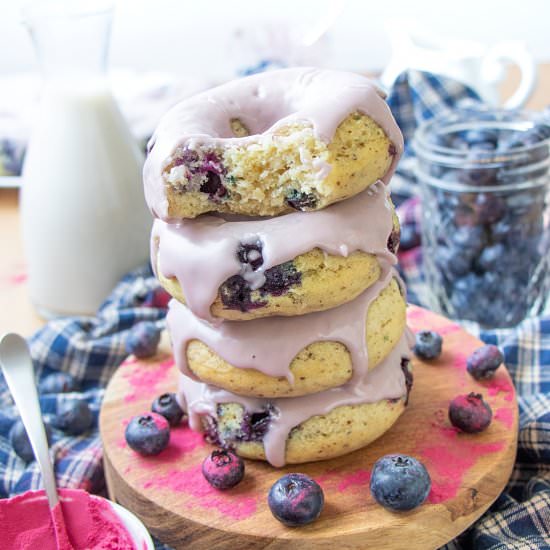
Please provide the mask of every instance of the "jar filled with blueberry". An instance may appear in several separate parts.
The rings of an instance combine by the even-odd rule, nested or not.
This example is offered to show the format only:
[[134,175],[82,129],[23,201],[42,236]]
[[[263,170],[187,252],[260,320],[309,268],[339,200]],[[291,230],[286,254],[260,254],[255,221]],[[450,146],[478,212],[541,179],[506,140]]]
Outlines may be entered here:
[[415,136],[414,147],[417,158],[416,174],[423,202],[422,236],[423,252],[423,269],[427,291],[425,299],[430,307],[452,318],[474,321],[484,327],[512,327],[531,315],[538,315],[548,306],[550,289],[550,206],[550,121],[540,115],[511,111],[478,110],[456,112],[432,120],[420,127]]

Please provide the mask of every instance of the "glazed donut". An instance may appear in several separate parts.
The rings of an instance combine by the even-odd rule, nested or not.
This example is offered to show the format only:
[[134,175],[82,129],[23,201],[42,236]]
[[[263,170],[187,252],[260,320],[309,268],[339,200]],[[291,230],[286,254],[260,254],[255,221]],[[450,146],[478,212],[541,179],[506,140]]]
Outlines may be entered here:
[[180,405],[187,411],[191,428],[197,431],[204,431],[211,443],[235,449],[238,454],[247,458],[269,461],[273,466],[280,467],[287,463],[300,463],[327,459],[349,453],[370,443],[389,429],[405,409],[412,384],[412,366],[410,362],[410,350],[407,336],[403,335],[388,357],[356,385],[347,385],[311,395],[289,399],[257,399],[240,396],[181,376],[178,394]]
[[314,393],[358,381],[384,359],[399,340],[406,326],[406,303],[397,281],[390,272],[353,301],[333,309],[296,317],[273,317],[246,322],[224,322],[218,328],[198,320],[186,307],[174,300],[169,305],[167,324],[172,340],[173,353],[176,365],[183,374],[238,394],[256,397],[293,397]]
[[387,183],[403,150],[403,138],[380,91],[365,77],[353,73],[305,68],[293,68],[260,74],[230,82],[183,101],[170,110],[161,120],[149,143],[144,172],[145,197],[153,215],[166,221],[195,217],[209,211],[257,216],[274,216],[295,210],[317,210],[356,194],[379,179]]
[[399,240],[399,224],[385,186],[379,182],[348,201],[340,202],[320,211],[308,213],[296,212],[282,216],[259,220],[233,221],[210,215],[172,225],[155,219],[152,234],[152,265],[161,284],[172,296],[188,306],[195,315],[210,322],[222,319],[245,320],[275,315],[292,316],[329,309],[352,300],[380,277],[380,260],[396,261],[394,256]]

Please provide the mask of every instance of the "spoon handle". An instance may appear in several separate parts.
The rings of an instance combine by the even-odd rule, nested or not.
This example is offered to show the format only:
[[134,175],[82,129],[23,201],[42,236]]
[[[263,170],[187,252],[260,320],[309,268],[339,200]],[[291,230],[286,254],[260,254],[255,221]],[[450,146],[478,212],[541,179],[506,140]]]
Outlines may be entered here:
[[59,499],[56,488],[56,480],[48,452],[49,448],[40,408],[32,362],[26,340],[17,334],[12,333],[4,335],[0,343],[0,365],[8,386],[19,412],[41,471],[50,509],[58,504]]

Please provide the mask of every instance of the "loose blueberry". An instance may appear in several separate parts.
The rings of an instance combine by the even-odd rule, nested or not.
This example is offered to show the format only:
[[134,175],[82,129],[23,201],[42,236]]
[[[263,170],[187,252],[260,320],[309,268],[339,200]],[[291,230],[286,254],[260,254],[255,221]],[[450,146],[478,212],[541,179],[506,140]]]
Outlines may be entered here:
[[473,352],[469,357],[467,361],[467,369],[471,376],[478,380],[489,379],[493,377],[496,370],[503,362],[504,358],[502,353],[496,345],[484,345]]
[[441,355],[442,349],[442,338],[436,331],[421,331],[416,334],[415,341],[414,351],[417,356],[422,359],[427,360],[435,359]]
[[[9,434],[9,440],[12,447],[15,452],[20,458],[26,462],[34,461],[34,454],[22,420],[18,419],[11,428]],[[48,443],[51,443],[52,437],[52,432],[48,423],[44,422],[45,429]]]
[[155,323],[146,321],[137,324],[132,327],[129,332],[126,341],[126,351],[128,354],[132,354],[139,358],[149,357],[155,354],[160,340],[161,332]]
[[69,393],[77,390],[77,385],[74,379],[70,374],[63,372],[57,372],[49,375],[40,381],[39,386],[39,392],[42,394],[46,394]]
[[268,505],[274,517],[286,525],[292,527],[309,524],[318,518],[322,510],[324,503],[324,495],[322,490],[318,483],[305,474],[291,473],[282,477],[273,484],[268,495]]
[[92,425],[94,421],[93,415],[87,402],[82,399],[78,399],[62,402],[58,407],[57,413],[52,419],[52,425],[57,428],[71,435],[79,435],[88,430]]
[[431,488],[431,479],[427,470],[423,464],[416,459],[407,455],[393,454],[384,456],[375,463],[371,474],[370,487],[371,492],[376,501],[387,509],[394,511],[409,511],[419,506],[426,500]]
[[169,422],[170,426],[175,426],[179,424],[184,416],[184,412],[179,405],[177,401],[174,393],[165,393],[155,399],[152,404],[151,411],[161,415]]
[[492,417],[492,412],[490,407],[483,399],[481,394],[471,393],[467,395],[459,395],[452,400],[449,407],[449,418],[452,425],[461,430],[467,433],[477,433],[486,429],[490,424]]
[[206,480],[214,487],[221,490],[232,488],[238,484],[244,477],[245,467],[243,460],[233,452],[229,450],[214,450],[211,454],[206,457],[202,465],[202,472]]
[[295,189],[290,189],[287,194],[286,199],[287,204],[293,208],[301,211],[315,208],[317,204],[317,199],[315,195],[311,193],[302,192]]
[[134,416],[128,424],[125,430],[125,437],[126,441],[131,448],[138,453],[145,456],[157,455],[168,446],[170,435],[170,430],[168,422],[163,416],[153,412],[140,415]]

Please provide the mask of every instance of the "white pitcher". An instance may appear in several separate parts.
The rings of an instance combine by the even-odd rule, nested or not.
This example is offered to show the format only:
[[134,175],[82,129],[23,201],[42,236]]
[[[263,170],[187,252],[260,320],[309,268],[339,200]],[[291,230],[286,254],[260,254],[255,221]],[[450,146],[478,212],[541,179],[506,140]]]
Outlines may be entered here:
[[392,47],[392,56],[381,77],[382,84],[389,88],[401,72],[407,69],[421,70],[450,77],[472,88],[485,102],[494,107],[501,106],[499,87],[506,75],[506,66],[508,62],[517,64],[521,72],[521,81],[516,91],[504,104],[505,109],[522,107],[530,97],[536,83],[537,76],[536,63],[523,42],[515,41],[505,41],[489,46],[473,41],[447,39],[421,28],[412,21],[394,20],[386,24]]
[[71,3],[43,2],[26,9],[24,15],[43,68],[44,82],[40,104],[33,126],[24,164],[21,203],[22,226],[31,300],[44,317],[72,314],[93,314],[123,274],[145,262],[148,256],[148,238],[151,220],[143,199],[141,172],[143,157],[111,94],[105,74],[105,62],[113,7],[107,2]]

